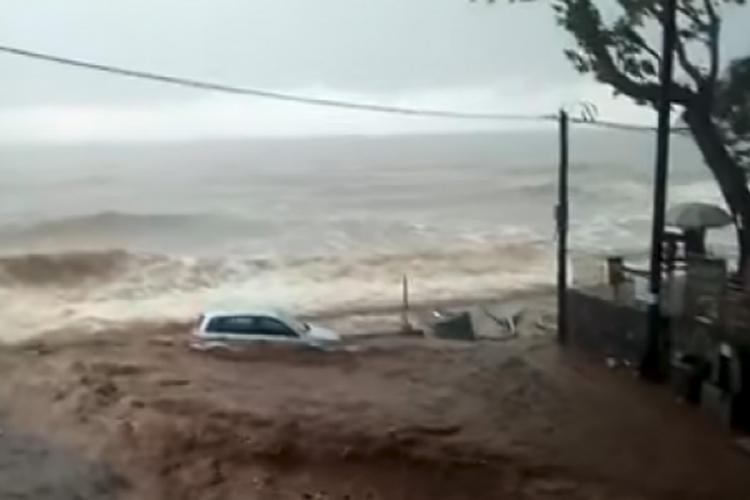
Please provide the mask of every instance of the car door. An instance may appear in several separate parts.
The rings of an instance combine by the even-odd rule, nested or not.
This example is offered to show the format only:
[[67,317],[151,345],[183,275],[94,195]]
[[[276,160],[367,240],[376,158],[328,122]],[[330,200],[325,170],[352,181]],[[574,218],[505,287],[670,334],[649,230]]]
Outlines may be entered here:
[[257,316],[255,326],[259,334],[259,338],[267,342],[282,343],[290,343],[294,344],[302,342],[302,337],[290,327],[279,319],[267,316]]

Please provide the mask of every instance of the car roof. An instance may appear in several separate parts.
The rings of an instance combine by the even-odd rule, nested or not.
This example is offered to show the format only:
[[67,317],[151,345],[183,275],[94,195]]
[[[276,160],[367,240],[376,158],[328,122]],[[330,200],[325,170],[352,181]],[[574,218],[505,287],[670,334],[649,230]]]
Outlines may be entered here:
[[264,316],[276,318],[285,321],[291,319],[291,316],[285,312],[278,309],[263,307],[224,307],[205,311],[202,315],[206,318],[211,318],[225,316]]

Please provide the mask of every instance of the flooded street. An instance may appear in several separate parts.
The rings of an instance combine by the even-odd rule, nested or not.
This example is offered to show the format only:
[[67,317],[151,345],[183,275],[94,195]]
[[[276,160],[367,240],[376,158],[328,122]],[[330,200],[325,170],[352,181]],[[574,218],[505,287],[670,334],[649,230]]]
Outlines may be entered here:
[[[527,322],[522,338],[512,342],[482,341],[471,343],[392,337],[353,340],[358,348],[335,353],[265,347],[227,357],[191,352],[184,345],[186,325],[177,323],[133,324],[93,336],[51,339],[4,349],[0,366],[6,380],[1,395],[16,426],[122,476],[123,499],[301,498],[340,499],[506,498],[519,499],[744,499],[750,486],[747,459],[732,448],[730,438],[697,413],[676,403],[665,390],[640,384],[625,373],[614,372],[572,353],[561,353],[552,337]],[[48,498],[104,498],[95,483],[73,495]],[[77,466],[68,460],[54,473],[75,482]]]

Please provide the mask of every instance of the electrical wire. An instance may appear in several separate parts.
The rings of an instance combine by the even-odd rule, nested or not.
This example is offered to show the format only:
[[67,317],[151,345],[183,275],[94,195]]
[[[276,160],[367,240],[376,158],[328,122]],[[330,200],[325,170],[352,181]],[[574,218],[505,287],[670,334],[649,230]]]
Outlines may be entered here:
[[557,116],[553,114],[530,115],[503,113],[481,113],[401,107],[312,97],[259,89],[242,87],[160,74],[64,57],[7,46],[0,46],[0,52],[54,63],[123,76],[205,90],[300,103],[310,105],[333,107],[364,111],[429,117],[476,120],[548,121],[556,120]]
[[[288,93],[204,81],[126,68],[118,66],[98,63],[8,46],[0,45],[0,52],[12,55],[95,71],[133,78],[197,89],[263,98],[309,105],[331,107],[362,111],[396,114],[411,116],[471,120],[552,122],[558,120],[558,114],[482,113],[392,106],[369,103],[320,98]],[[589,115],[582,118],[570,117],[570,122],[574,124],[622,131],[655,132],[657,127],[598,120]],[[685,133],[687,128],[672,128],[673,133]]]

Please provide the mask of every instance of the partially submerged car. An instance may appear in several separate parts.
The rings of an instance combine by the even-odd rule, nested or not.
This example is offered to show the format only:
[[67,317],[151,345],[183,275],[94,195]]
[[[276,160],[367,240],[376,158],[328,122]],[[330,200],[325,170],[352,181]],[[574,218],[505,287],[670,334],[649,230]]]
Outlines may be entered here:
[[341,339],[338,334],[325,328],[309,324],[281,311],[269,309],[240,309],[238,310],[226,310],[208,311],[199,317],[190,339],[190,347],[199,350],[236,349],[259,344],[297,345],[304,347],[324,348],[338,343]]

